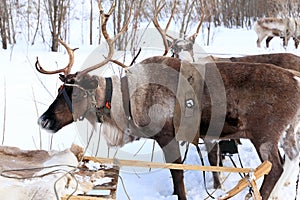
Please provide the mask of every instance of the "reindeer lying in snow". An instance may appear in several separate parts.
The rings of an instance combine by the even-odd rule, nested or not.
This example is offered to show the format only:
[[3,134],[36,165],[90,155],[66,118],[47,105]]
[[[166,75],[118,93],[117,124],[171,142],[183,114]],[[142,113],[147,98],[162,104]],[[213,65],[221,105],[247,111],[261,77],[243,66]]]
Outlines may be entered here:
[[[67,171],[73,170],[78,164],[77,155],[79,156],[78,146],[74,145],[72,148],[57,152],[53,151],[49,152],[42,150],[21,150],[15,147],[0,146],[0,169],[1,173],[0,180],[0,193],[1,199],[10,200],[37,200],[41,199],[46,200],[57,200],[54,189],[54,185],[56,190],[58,197],[64,197],[68,192],[65,187],[68,185],[70,176],[67,175],[63,177]],[[77,187],[73,179],[73,190]],[[18,169],[20,170],[13,170]]]
[[295,47],[296,48],[298,48],[300,36],[300,21],[299,19],[287,18],[283,19],[277,18],[262,18],[255,22],[254,27],[254,29],[258,36],[257,43],[257,47],[261,47],[261,43],[264,38],[267,37],[266,41],[266,45],[267,49],[269,47],[269,43],[273,38],[274,37],[281,37],[283,40],[283,47],[287,46],[289,39],[292,37],[294,41]]

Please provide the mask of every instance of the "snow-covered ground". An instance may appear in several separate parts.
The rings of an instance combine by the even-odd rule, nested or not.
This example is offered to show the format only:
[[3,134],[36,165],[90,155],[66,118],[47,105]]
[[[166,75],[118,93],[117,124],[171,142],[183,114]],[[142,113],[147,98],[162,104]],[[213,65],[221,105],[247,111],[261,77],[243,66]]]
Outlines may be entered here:
[[[5,136],[1,130],[0,139],[4,138],[3,145],[16,146],[23,149],[54,149],[61,150],[70,147],[71,143],[76,143],[82,146],[86,144],[78,130],[82,128],[81,124],[75,123],[64,128],[54,135],[48,133],[39,129],[37,122],[38,116],[43,113],[54,99],[60,83],[57,75],[42,75],[36,72],[34,65],[37,55],[43,66],[54,69],[55,68],[65,66],[68,60],[67,55],[61,52],[57,53],[48,52],[48,47],[42,44],[31,46],[20,38],[18,44],[7,50],[0,49],[1,72],[0,79],[0,129],[5,128]],[[300,50],[294,50],[292,39],[286,50],[282,46],[282,41],[276,38],[271,41],[269,49],[262,48],[258,49],[256,46],[256,35],[254,30],[217,28],[213,30],[213,35],[210,46],[205,46],[205,37],[200,34],[197,40],[197,44],[203,48],[205,52],[221,57],[238,56],[263,53],[282,52],[290,52],[300,56]],[[127,200],[126,191],[132,200],[152,200],[156,199],[171,200],[178,198],[172,195],[173,190],[171,176],[168,170],[164,169],[154,169],[122,168],[120,176],[124,182],[125,188],[119,180],[117,195],[118,200]],[[114,155],[118,158],[126,158],[150,161],[153,143],[153,141],[148,141],[144,144],[144,140],[128,144],[120,150],[108,149],[104,145],[105,142],[101,140],[100,152],[96,155],[101,156]],[[189,200],[200,200],[204,199],[208,196],[204,190],[202,172],[194,171],[185,171],[185,186]],[[261,164],[253,147],[250,142],[246,140],[242,140],[243,145],[239,146],[240,154],[244,167],[250,167],[254,168]],[[77,40],[71,42],[70,46],[81,48],[75,52],[75,63],[73,71],[79,70],[81,66],[87,63],[86,59],[96,47],[80,45]],[[227,191],[235,185],[240,178],[238,174],[229,174],[224,173],[222,177],[226,177],[224,184],[225,191]],[[201,165],[200,161],[194,147],[191,147],[185,164],[190,164]],[[285,200],[295,199],[295,184],[293,184],[285,190]],[[162,154],[158,148],[155,148],[153,161],[163,161]],[[213,192],[211,174],[207,173],[207,185],[210,192]],[[243,193],[233,198],[237,200],[242,199],[248,191],[246,189]],[[224,190],[218,190],[212,195],[216,197],[224,193]],[[231,162],[227,159],[224,166],[232,166]],[[208,165],[207,158],[204,163]]]

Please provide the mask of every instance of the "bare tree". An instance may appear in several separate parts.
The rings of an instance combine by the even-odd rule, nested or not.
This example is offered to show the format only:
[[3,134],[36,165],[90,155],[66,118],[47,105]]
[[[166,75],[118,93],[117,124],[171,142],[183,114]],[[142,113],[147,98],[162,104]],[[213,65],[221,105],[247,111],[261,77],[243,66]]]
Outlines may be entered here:
[[7,41],[8,43],[7,31],[8,27],[7,29],[7,22],[8,18],[6,10],[7,10],[7,7],[6,0],[1,0],[0,7],[0,30],[1,34],[2,46],[3,49],[7,49],[8,44]]
[[[170,11],[173,7],[175,1],[176,3],[176,11],[173,18],[174,22],[178,28],[180,38],[184,38],[198,22],[202,12],[205,13],[204,25],[201,29],[211,35],[212,26],[239,27],[243,27],[251,28],[254,21],[263,17],[298,17],[300,12],[300,5],[299,0],[201,0],[191,0],[181,1],[163,0],[161,3],[165,5],[159,15],[160,20],[168,19],[170,15]],[[70,21],[73,16],[80,18],[80,13],[72,13],[71,5],[79,3],[73,0],[37,0],[21,1],[17,0],[13,1],[4,0],[0,0],[0,33],[2,48],[7,48],[8,44],[16,43],[16,33],[15,28],[20,29],[23,33],[33,45],[39,36],[44,41],[49,40],[43,32],[48,32],[47,27],[41,23],[45,21],[44,16],[48,19],[48,28],[51,33],[51,41],[50,46],[52,51],[57,51],[58,45],[57,38],[61,38],[70,40]],[[110,23],[112,24],[112,31],[115,33],[119,32],[129,15],[130,5],[135,4],[132,7],[133,19],[129,27],[130,32],[121,36],[115,44],[115,48],[123,50],[130,45],[129,49],[135,49],[136,43],[136,32],[141,23],[146,21],[150,23],[153,17],[153,0],[149,0],[133,1],[129,3],[123,0],[114,0],[116,7]],[[95,37],[99,37],[99,44],[101,40],[101,30],[99,27],[99,33],[94,33],[93,25],[95,18],[98,14],[94,9],[95,0],[82,1],[82,18],[82,24],[89,23],[89,44],[92,44]],[[104,4],[110,4],[109,0],[102,0]],[[82,35],[82,40],[85,40],[84,35]],[[209,44],[209,39],[206,44]]]
[[90,0],[90,32],[89,36],[90,40],[90,45],[92,45],[93,41],[93,0]]
[[35,39],[38,32],[38,31],[40,24],[41,13],[40,0],[38,0],[38,1],[35,5],[35,6],[37,17],[36,16],[37,20],[35,31],[34,34],[32,41],[32,43],[30,44],[34,45]]
[[70,0],[44,0],[45,9],[49,20],[49,28],[51,32],[51,37],[52,41],[51,48],[52,51],[57,52],[58,50],[58,38],[62,36],[62,32],[63,24],[65,20],[67,9],[70,5]]
[[[127,20],[130,16],[131,15],[134,2],[135,1],[128,2],[121,0],[117,0],[116,3],[116,8],[114,13],[113,14],[113,18],[114,34],[119,33],[126,23],[126,18]],[[128,34],[124,34],[120,36],[116,42],[115,47],[119,50],[124,50],[128,44],[129,41],[128,36],[129,38]]]

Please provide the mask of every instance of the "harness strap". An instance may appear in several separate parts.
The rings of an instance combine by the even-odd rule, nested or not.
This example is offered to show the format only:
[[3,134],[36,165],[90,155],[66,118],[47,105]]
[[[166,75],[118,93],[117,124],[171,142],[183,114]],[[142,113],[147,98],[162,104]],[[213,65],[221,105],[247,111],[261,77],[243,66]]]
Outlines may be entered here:
[[[202,173],[203,173],[204,185],[205,190],[207,194],[211,199],[215,199],[215,197],[210,194],[207,188],[206,174],[204,170]],[[205,166],[204,160],[201,150],[198,145],[197,143],[196,145],[195,145],[200,159],[202,166]]]
[[65,88],[63,88],[61,92],[62,92],[63,96],[68,107],[71,113],[73,113],[72,103],[67,93]]
[[112,78],[108,77],[110,78],[105,78],[106,83],[105,94],[105,102],[104,106],[100,107],[96,107],[96,112],[97,120],[99,123],[103,123],[103,116],[105,115],[109,117],[110,117],[111,104],[112,98],[113,86],[112,82]]
[[112,78],[108,77],[110,78],[105,78],[106,82],[105,100],[105,107],[109,109],[111,108],[112,94],[113,89],[112,82]]
[[127,76],[125,76],[121,78],[121,89],[123,102],[123,106],[126,117],[128,120],[132,119],[130,105],[129,91],[128,84],[128,80]]
[[125,132],[125,134],[134,136],[139,137],[147,137],[143,131],[144,130],[139,129],[134,122],[132,116],[130,100],[130,96],[128,84],[128,78],[129,77],[125,76],[121,78],[121,88],[123,104],[123,107],[127,121],[127,126]]

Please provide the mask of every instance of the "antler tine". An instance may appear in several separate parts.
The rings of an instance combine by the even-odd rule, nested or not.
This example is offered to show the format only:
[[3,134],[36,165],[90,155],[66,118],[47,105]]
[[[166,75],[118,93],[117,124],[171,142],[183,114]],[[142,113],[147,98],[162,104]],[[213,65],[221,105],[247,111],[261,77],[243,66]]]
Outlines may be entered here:
[[64,68],[52,71],[48,71],[44,69],[43,68],[39,62],[38,58],[38,56],[35,64],[36,70],[43,74],[51,74],[64,73],[65,75],[69,74],[74,63],[74,51],[78,49],[78,48],[71,49],[66,43],[59,39],[58,40],[65,48],[66,49],[69,56],[69,61],[68,65]]
[[54,74],[64,72],[64,69],[61,69],[52,71],[48,71],[43,69],[39,62],[38,57],[37,57],[35,65],[37,71],[43,74]]
[[69,56],[69,61],[68,65],[64,68],[65,70],[64,72],[66,75],[70,73],[72,66],[73,68],[74,60],[74,51],[78,49],[78,48],[71,49],[67,44],[60,39],[58,39],[59,43],[61,43],[65,48]]
[[[199,24],[198,25],[195,33],[187,38],[189,38],[189,39],[194,37],[195,38],[198,36],[199,32],[204,20],[205,16],[205,12],[202,6],[201,10],[202,12]],[[200,4],[203,6],[203,3]]]
[[82,75],[99,68],[103,66],[109,62],[112,61],[115,63],[116,63],[122,67],[126,67],[123,63],[121,66],[121,63],[114,60],[112,60],[112,58],[114,54],[114,49],[113,45],[118,38],[126,31],[127,31],[130,21],[131,15],[132,15],[133,1],[132,1],[130,9],[129,17],[122,28],[121,31],[112,38],[110,38],[106,28],[107,22],[108,20],[115,8],[115,1],[112,5],[108,13],[106,14],[105,15],[104,10],[101,3],[101,0],[98,0],[98,5],[100,13],[101,19],[101,27],[102,33],[108,45],[109,50],[108,54],[103,61],[84,70],[80,72],[79,71],[78,77],[82,76]]
[[171,13],[171,15],[168,21],[165,29],[167,33],[167,31],[170,25],[171,21],[174,16],[176,9],[177,1],[175,0],[174,3]]
[[166,29],[162,29],[158,22],[158,15],[162,9],[166,4],[165,3],[161,6],[160,7],[161,1],[159,2],[157,6],[156,5],[156,1],[154,1],[154,3],[156,7],[154,17],[152,20],[152,21],[156,28],[159,32],[162,37],[164,46],[165,46],[165,51],[163,55],[164,56],[168,53],[169,49],[169,48],[166,36],[167,38],[167,36],[173,39],[171,36],[167,35],[167,31],[170,25],[172,19],[174,15],[176,10],[176,6],[177,2],[175,1],[174,0],[174,5],[172,9],[171,15],[169,19],[165,28]]

